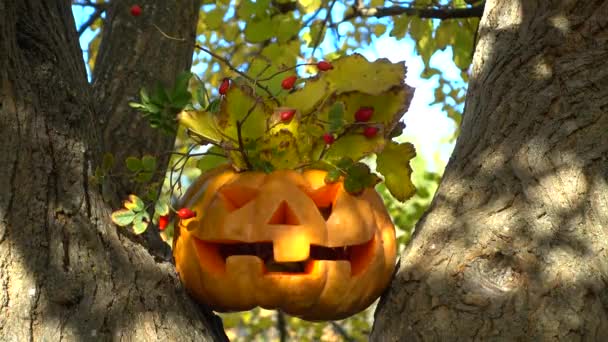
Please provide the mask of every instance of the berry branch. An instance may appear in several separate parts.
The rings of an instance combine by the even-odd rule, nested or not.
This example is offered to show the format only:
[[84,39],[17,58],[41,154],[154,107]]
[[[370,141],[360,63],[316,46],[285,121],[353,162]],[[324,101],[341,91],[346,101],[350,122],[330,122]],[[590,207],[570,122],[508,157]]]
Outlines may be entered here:
[[195,47],[200,50],[205,52],[224,64],[231,70],[263,90],[264,90],[277,105],[280,105],[280,103],[268,88],[260,84],[254,79],[245,73],[239,70],[235,67],[226,59],[216,54],[208,49],[204,47],[199,44],[196,44]]

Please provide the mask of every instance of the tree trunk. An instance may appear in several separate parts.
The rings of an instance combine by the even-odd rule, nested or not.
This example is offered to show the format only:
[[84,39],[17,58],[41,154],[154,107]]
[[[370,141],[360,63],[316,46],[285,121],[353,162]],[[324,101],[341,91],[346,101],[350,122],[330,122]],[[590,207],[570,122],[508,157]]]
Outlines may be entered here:
[[402,255],[395,279],[378,308],[372,338],[377,341],[429,340],[529,340],[600,341],[608,339],[608,95],[608,1],[538,1],[488,0],[481,24],[461,133],[438,191],[428,212],[417,226],[414,238]]
[[3,162],[0,166],[0,341],[119,340],[147,341],[162,340],[224,340],[225,336],[218,318],[189,299],[181,287],[170,262],[153,257],[141,244],[139,240],[112,225],[109,219],[110,210],[97,189],[89,184],[89,178],[100,153],[102,136],[95,112],[95,103],[89,91],[69,0],[22,1],[2,0],[0,4],[0,136],[0,152]]

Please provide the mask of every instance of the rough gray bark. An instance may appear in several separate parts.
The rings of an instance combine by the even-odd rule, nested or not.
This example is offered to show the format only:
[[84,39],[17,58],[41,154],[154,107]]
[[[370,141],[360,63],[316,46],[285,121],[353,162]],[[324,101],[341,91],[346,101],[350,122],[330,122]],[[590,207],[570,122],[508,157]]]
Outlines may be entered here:
[[403,254],[393,283],[377,309],[372,341],[525,340],[602,341],[608,339],[608,65],[608,1],[540,1],[488,0],[481,24],[461,133],[443,179],[429,211],[417,226],[414,238]]
[[0,341],[119,340],[147,341],[164,340],[225,340],[219,319],[192,302],[183,291],[170,263],[153,257],[134,238],[119,231],[109,220],[110,210],[97,190],[88,183],[94,165],[90,162],[101,152],[99,141],[101,137],[78,43],[69,1],[57,0],[35,1],[1,1],[0,6],[0,140],[0,153],[3,162],[0,166]]

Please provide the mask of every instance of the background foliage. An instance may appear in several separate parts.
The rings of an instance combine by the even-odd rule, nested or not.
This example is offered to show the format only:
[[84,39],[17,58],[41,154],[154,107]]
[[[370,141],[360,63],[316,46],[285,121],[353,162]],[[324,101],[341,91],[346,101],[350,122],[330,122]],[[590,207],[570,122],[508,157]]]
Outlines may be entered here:
[[[202,94],[202,87],[213,94],[217,94],[217,88],[225,77],[236,77],[238,71],[261,78],[271,75],[278,70],[300,63],[313,63],[322,59],[329,60],[371,46],[376,38],[387,35],[399,39],[412,38],[415,42],[415,50],[425,67],[420,77],[437,79],[434,104],[440,106],[457,127],[460,123],[468,77],[467,72],[472,56],[476,31],[484,2],[471,0],[415,0],[409,1],[355,0],[203,0],[197,30],[197,50],[193,57],[193,70],[202,82],[191,82],[189,86],[192,94]],[[236,341],[271,340],[318,341],[364,340],[370,330],[373,311],[373,307],[344,321],[324,323],[310,323],[269,311],[258,309],[243,313],[222,314],[229,338]],[[427,170],[427,162],[434,156],[420,155],[413,160],[413,181],[417,188],[417,194],[405,204],[395,202],[382,185],[378,188],[397,227],[401,249],[409,241],[414,225],[429,205],[441,175],[441,166],[434,172]],[[87,35],[83,48],[89,71],[93,70],[103,28],[107,3],[102,0],[74,0],[73,6],[87,8],[90,17],[80,18],[79,33]],[[182,192],[207,166],[198,164],[195,158],[187,160],[175,155],[170,165],[186,166],[179,175],[175,175],[176,167],[170,169],[161,196],[165,201],[175,200],[180,194],[180,190],[170,200],[168,190],[171,185],[180,185]],[[448,78],[441,69],[431,67],[431,57],[445,48],[452,51],[453,63],[462,71],[459,79]],[[144,182],[152,161],[141,156],[134,156],[128,161],[129,169]],[[177,151],[185,153],[193,149],[186,141],[183,129],[178,129]],[[300,68],[302,77],[314,71],[306,68]],[[154,198],[157,194],[142,194],[142,198]],[[170,240],[171,232],[170,226],[164,233]],[[159,128],[166,126],[166,122],[157,122]],[[97,176],[104,177],[104,169]],[[107,163],[125,163],[111,160]],[[269,88],[279,88],[278,83]],[[145,5],[141,15],[145,15]]]

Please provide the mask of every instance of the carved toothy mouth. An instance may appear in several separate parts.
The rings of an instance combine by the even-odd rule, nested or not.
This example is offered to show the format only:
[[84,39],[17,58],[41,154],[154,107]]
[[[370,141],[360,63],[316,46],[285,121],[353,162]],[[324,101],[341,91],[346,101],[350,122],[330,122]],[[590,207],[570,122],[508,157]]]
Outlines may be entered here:
[[307,274],[311,272],[315,261],[327,260],[328,261],[349,261],[351,265],[351,275],[357,275],[372,259],[375,240],[375,236],[367,242],[362,244],[340,247],[327,247],[315,245],[310,245],[310,251],[308,259],[295,262],[277,262],[274,258],[273,246],[272,242],[265,242],[247,243],[235,241],[222,242],[206,241],[194,237],[200,262],[219,270],[225,270],[226,260],[232,256],[241,256],[245,255],[254,256],[262,260],[265,268],[263,273],[276,273]]

